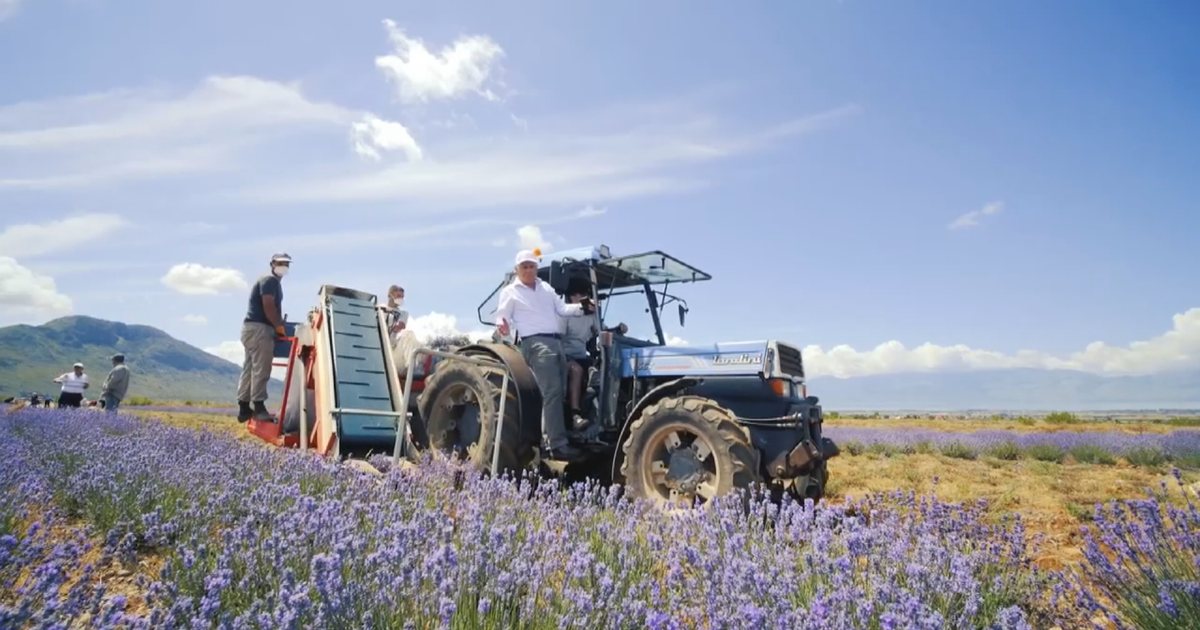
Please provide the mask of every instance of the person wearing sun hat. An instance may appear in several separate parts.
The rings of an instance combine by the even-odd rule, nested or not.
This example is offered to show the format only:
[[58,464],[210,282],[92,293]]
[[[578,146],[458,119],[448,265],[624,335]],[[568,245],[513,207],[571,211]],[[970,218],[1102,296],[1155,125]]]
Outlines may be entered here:
[[520,251],[515,258],[515,279],[501,290],[497,311],[497,330],[503,338],[514,332],[518,340],[518,345],[526,362],[532,370],[542,396],[542,429],[548,452],[547,459],[564,460],[577,459],[583,454],[568,443],[564,417],[564,377],[566,370],[566,358],[563,350],[560,317],[579,317],[596,311],[590,297],[576,304],[567,304],[548,283],[537,277],[541,251],[534,249]]
[[80,408],[83,397],[83,393],[89,386],[88,377],[84,371],[84,365],[77,361],[73,366],[73,370],[57,377],[52,381],[62,385],[58,403],[58,408]]
[[237,395],[239,407],[238,422],[244,422],[253,417],[258,420],[270,420],[272,416],[265,406],[276,337],[286,336],[282,311],[283,295],[281,281],[290,269],[291,257],[285,253],[276,253],[270,259],[270,273],[263,275],[251,288],[247,311],[244,318],[241,339],[245,354]]

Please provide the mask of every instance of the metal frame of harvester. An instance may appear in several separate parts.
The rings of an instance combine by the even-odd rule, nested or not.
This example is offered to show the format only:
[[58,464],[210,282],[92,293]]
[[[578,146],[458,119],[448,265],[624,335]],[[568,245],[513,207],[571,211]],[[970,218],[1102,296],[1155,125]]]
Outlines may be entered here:
[[[356,452],[390,453],[396,462],[414,454],[407,449],[412,443],[411,408],[424,382],[414,377],[421,363],[430,364],[433,358],[478,366],[499,367],[494,360],[420,348],[409,358],[402,386],[391,346],[387,341],[385,314],[382,309],[373,308],[373,326],[368,327],[362,322],[354,323],[362,330],[343,331],[336,324],[336,312],[347,305],[334,298],[348,298],[349,304],[361,307],[365,301],[375,307],[375,295],[325,284],[319,292],[319,304],[309,312],[305,323],[286,323],[287,336],[277,338],[272,367],[286,369],[283,393],[278,414],[271,420],[250,419],[246,424],[250,433],[275,446],[316,451],[319,455],[338,459]],[[371,408],[344,406],[342,389],[360,386],[363,382],[338,374],[338,358],[364,361],[362,357],[345,351],[348,347],[360,350],[377,350],[381,360],[378,366],[388,389],[386,409],[377,404]],[[392,431],[381,430],[377,440],[353,440],[343,449],[349,422],[365,418],[386,418],[392,421]],[[497,472],[501,439],[496,439],[491,471]],[[299,418],[294,430],[290,430],[286,419],[292,416]],[[508,378],[505,372],[503,387],[508,388]],[[500,418],[506,412],[501,401]],[[339,355],[339,339],[343,350]],[[394,439],[398,435],[407,439]]]

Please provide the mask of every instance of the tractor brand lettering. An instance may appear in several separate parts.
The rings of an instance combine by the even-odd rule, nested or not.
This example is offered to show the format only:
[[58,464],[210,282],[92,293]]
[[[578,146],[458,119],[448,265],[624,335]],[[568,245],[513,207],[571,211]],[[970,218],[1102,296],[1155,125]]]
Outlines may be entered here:
[[743,353],[738,355],[715,355],[712,360],[714,365],[744,365],[757,364],[762,362],[762,354]]

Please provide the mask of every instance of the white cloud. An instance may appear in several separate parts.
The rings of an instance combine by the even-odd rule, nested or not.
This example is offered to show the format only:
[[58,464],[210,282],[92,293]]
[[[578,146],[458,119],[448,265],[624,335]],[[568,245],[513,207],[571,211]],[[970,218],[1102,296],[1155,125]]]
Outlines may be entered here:
[[666,344],[670,346],[688,346],[689,342],[685,339],[674,335],[666,335]]
[[192,295],[213,295],[223,292],[230,292],[246,288],[248,285],[241,272],[234,269],[208,267],[195,263],[180,263],[172,267],[161,279],[162,283],[180,293]]
[[[223,341],[216,345],[203,348],[204,351],[233,363],[239,366],[243,365],[244,359],[244,348],[240,341]],[[271,378],[281,381],[285,381],[287,376],[287,368],[283,366],[271,368]]]
[[180,226],[181,231],[190,235],[211,234],[224,231],[228,228],[223,225],[215,224],[203,221],[189,221]]
[[436,312],[432,312],[426,315],[412,317],[407,327],[423,342],[427,342],[437,337],[465,335],[474,340],[491,339],[492,331],[481,329],[463,330],[459,328],[456,316]]
[[[179,140],[204,140],[217,129],[232,135],[265,131],[274,127],[286,127],[299,123],[349,123],[355,114],[339,106],[309,101],[296,86],[248,76],[213,76],[207,78],[195,89],[183,95],[168,94],[160,90],[122,90],[46,102],[11,105],[0,108],[0,130],[33,122],[32,128],[0,131],[0,148],[59,149],[89,145],[100,147],[112,142],[169,137]],[[32,115],[30,107],[46,110],[42,117]]]
[[242,365],[244,358],[244,348],[240,341],[223,341],[217,345],[204,348],[204,351],[234,363],[238,365]]
[[860,351],[845,345],[836,346],[827,351],[818,346],[807,346],[803,351],[808,373],[814,376],[850,377],[905,372],[927,372],[1027,368],[1076,370],[1105,375],[1126,375],[1149,374],[1173,370],[1200,367],[1200,306],[1174,316],[1172,329],[1147,341],[1137,341],[1121,348],[1097,341],[1063,358],[1039,351],[1025,350],[1010,354],[989,350],[975,349],[965,345],[942,346],[926,343],[911,349],[894,340],[883,343],[870,350]]
[[968,212],[956,218],[953,222],[948,225],[949,229],[960,229],[974,227],[978,226],[980,222],[984,217],[1000,213],[1003,209],[1003,202],[996,201],[989,203],[980,209]]
[[500,46],[486,36],[462,36],[437,53],[431,52],[421,40],[409,37],[391,20],[383,20],[384,25],[394,48],[393,54],[376,57],[375,64],[396,87],[398,98],[405,103],[425,102],[433,100],[453,98],[470,93],[476,93],[490,100],[497,100],[497,96],[485,85],[503,52]]
[[6,256],[0,256],[0,315],[9,320],[27,318],[65,315],[71,312],[73,305],[69,297],[58,292],[53,278],[36,274],[20,264],[13,258]]
[[[12,104],[0,108],[0,188],[47,189],[88,186],[174,175],[223,172],[237,174],[237,164],[253,158],[261,165],[259,151],[274,141],[300,134],[328,133],[327,141],[346,143],[346,132],[371,114],[308,99],[297,84],[272,81],[250,76],[211,76],[187,92],[159,89],[116,90],[58,99]],[[278,155],[288,155],[289,146],[279,147]]]
[[577,216],[580,218],[589,218],[603,215],[603,214],[607,213],[607,208],[602,207],[598,208],[589,204],[578,211]]
[[0,22],[16,14],[23,0],[0,0]]
[[[449,244],[458,247],[471,245],[471,233],[480,235],[478,242],[484,246],[520,248],[519,235],[516,230],[527,222],[498,218],[459,219],[430,224],[419,224],[414,221],[407,221],[400,227],[381,226],[333,231],[308,232],[224,240],[213,246],[210,252],[240,252],[248,250],[277,250],[282,242],[295,251],[318,247],[326,252],[359,248],[371,244],[399,245],[404,243],[409,249],[428,248],[443,248]],[[572,213],[554,214],[548,212],[535,220],[538,226],[558,225],[577,221],[591,217]],[[496,236],[500,232],[516,234],[516,237]]]
[[103,238],[127,224],[121,217],[111,214],[85,214],[38,224],[18,224],[9,226],[0,233],[0,252],[10,256],[22,258],[36,256],[55,251],[70,250],[86,242]]
[[207,317],[203,315],[189,314],[182,317],[182,322],[192,325],[202,326],[208,323]]
[[420,160],[422,156],[421,148],[404,125],[397,122],[385,120],[369,115],[362,120],[354,123],[351,131],[355,150],[359,155],[375,161],[383,159],[379,151],[401,150],[410,161]]
[[529,249],[540,248],[544,251],[548,251],[549,243],[544,237],[540,228],[535,225],[525,225],[517,228],[517,234],[519,245],[522,249]]
[[612,130],[583,133],[578,130],[597,123],[588,118],[566,121],[567,131],[523,134],[517,138],[476,135],[467,140],[440,148],[436,158],[428,156],[419,162],[388,165],[362,172],[340,172],[324,177],[311,175],[246,189],[240,197],[257,202],[289,204],[324,204],[336,202],[410,202],[432,214],[449,208],[472,209],[512,205],[568,206],[697,189],[708,182],[680,171],[690,166],[726,159],[823,128],[859,110],[850,106],[822,112],[765,130],[735,131],[716,129],[709,121],[688,121],[678,112],[659,120],[643,120]]

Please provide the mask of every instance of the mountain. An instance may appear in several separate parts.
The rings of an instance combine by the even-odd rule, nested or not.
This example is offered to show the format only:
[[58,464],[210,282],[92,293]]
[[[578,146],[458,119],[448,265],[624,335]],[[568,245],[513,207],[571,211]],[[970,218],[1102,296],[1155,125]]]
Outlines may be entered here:
[[[36,391],[57,397],[60,387],[51,380],[69,370],[76,361],[82,362],[93,386],[84,395],[91,400],[99,396],[99,388],[111,367],[111,354],[122,352],[131,371],[131,382],[127,397],[146,397],[156,400],[181,400],[231,402],[235,399],[240,366],[181,341],[158,329],[148,326],[127,324],[83,316],[71,316],[52,320],[40,326],[19,325],[0,328],[0,392],[4,397]],[[278,401],[282,393],[282,383],[272,379],[270,397]]]
[[915,373],[869,376],[852,378],[814,377],[808,379],[808,392],[820,398],[824,407],[833,410],[1061,410],[1200,409],[1200,370],[1145,376],[1106,377],[1082,372],[1065,370],[1012,369],[952,373]]
[[[1053,410],[1200,409],[1200,370],[1149,376],[1107,377],[1067,370],[1012,369],[991,371],[894,374],[851,378],[811,377],[807,388],[830,410]],[[0,395],[6,396],[36,391],[57,396],[58,386],[50,380],[68,370],[75,361],[83,361],[95,386],[86,396],[94,398],[111,364],[109,358],[116,351],[125,352],[132,374],[129,396],[142,396],[157,400],[188,400],[232,403],[241,367],[176,339],[159,329],[80,316],[58,318],[40,326],[20,325],[0,328]],[[278,402],[282,394],[282,383],[272,379],[270,397]]]

